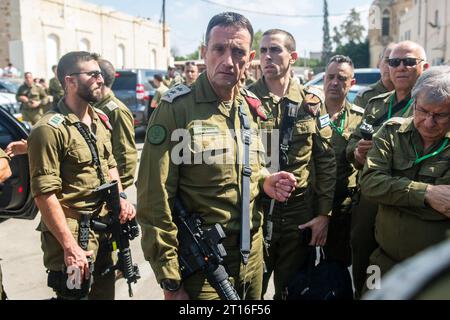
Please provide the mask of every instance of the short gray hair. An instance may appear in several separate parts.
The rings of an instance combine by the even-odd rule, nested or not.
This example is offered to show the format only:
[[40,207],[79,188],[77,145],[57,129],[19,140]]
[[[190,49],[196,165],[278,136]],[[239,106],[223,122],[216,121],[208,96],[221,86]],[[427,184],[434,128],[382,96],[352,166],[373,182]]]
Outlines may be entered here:
[[432,104],[439,104],[443,103],[450,102],[450,66],[436,66],[430,68],[424,72],[417,80],[415,85],[412,90],[412,98],[416,100],[419,96],[423,103]]

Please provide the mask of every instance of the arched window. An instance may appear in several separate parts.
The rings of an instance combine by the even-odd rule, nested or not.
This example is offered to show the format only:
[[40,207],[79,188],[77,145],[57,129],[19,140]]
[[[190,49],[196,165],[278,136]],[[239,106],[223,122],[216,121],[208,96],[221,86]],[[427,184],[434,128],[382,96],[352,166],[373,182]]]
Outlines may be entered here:
[[118,69],[126,67],[125,66],[125,47],[123,44],[119,44],[117,47],[117,51],[116,56],[117,63],[116,65]]
[[90,43],[88,39],[84,38],[79,41],[79,50],[81,51],[85,51],[90,52]]
[[390,34],[390,13],[387,9],[383,11],[382,22],[382,36],[389,36]]
[[51,68],[53,65],[57,65],[60,55],[60,41],[58,36],[54,34],[50,34],[47,38],[46,45],[47,67],[47,74],[49,78],[54,76],[53,75]]

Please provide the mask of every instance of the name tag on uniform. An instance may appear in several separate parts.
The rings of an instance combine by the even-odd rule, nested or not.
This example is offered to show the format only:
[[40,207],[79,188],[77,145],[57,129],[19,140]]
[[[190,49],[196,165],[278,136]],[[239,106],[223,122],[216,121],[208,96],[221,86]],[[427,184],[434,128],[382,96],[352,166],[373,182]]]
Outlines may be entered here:
[[319,118],[320,123],[320,127],[321,129],[327,126],[329,126],[330,122],[330,118],[328,114],[321,116]]
[[197,126],[193,127],[193,131],[194,135],[214,135],[219,134],[219,128],[214,126],[204,126],[200,125],[202,126]]

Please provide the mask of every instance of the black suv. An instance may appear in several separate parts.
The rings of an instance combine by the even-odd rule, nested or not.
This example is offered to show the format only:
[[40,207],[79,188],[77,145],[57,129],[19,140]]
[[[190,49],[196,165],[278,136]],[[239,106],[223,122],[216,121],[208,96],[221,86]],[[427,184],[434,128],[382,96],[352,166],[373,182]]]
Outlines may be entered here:
[[[38,211],[31,194],[30,185],[30,179],[28,159],[27,155],[19,155],[12,158],[10,162],[12,176],[0,185],[0,218],[13,218],[34,219]],[[0,148],[5,149],[10,142],[28,138],[28,130],[22,125],[8,112],[0,107]]]
[[150,103],[155,93],[155,89],[151,83],[155,74],[160,74],[164,77],[167,71],[150,69],[124,69],[122,70],[116,70],[116,77],[112,87],[112,89],[118,99],[122,101],[132,112],[134,119],[134,127],[146,126],[150,115]]

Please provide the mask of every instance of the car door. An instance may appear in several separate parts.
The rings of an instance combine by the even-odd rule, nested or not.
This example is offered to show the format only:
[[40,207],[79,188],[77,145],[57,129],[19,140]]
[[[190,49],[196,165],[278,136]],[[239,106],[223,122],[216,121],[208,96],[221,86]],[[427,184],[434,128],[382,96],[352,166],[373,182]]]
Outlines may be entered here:
[[[12,176],[0,185],[0,218],[11,218],[34,219],[38,211],[31,194],[30,185],[30,179],[28,159],[27,155],[18,155],[11,159],[10,164]],[[8,144],[12,141],[16,141],[22,139],[27,139],[28,135],[28,130],[8,112],[0,107],[0,148],[5,149]]]

